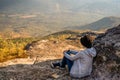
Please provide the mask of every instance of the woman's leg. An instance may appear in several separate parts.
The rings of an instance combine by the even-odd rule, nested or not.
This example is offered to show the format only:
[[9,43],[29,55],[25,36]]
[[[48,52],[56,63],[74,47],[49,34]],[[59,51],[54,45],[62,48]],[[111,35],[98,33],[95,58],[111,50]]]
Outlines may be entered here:
[[[69,72],[70,71],[72,67],[73,63],[74,62],[70,60],[64,56],[61,63],[61,67],[65,67],[66,64],[68,67]],[[68,52],[66,53],[70,55],[70,52]]]
[[68,58],[64,57],[65,62],[64,60],[65,64],[64,66],[62,63],[63,67],[66,65],[68,66],[69,73],[71,69],[73,64],[73,61],[69,60]]
[[65,55],[60,63],[60,67],[64,68],[67,64]]
[[67,65],[66,61],[66,57],[63,57],[62,61],[58,62],[52,63],[54,67],[57,67],[58,66],[62,68],[65,68],[66,64]]
[[[65,68],[66,65],[68,65],[68,70],[70,71],[72,67],[73,63],[74,62],[68,59],[64,56],[61,62],[53,63],[52,63],[54,67],[58,66],[62,68]],[[68,52],[66,53],[70,55],[70,52]]]
[[[60,67],[65,67],[67,65],[67,61],[68,62],[66,57],[64,56],[62,60],[60,65],[62,66]],[[68,52],[66,53],[70,55],[70,52],[66,51]]]

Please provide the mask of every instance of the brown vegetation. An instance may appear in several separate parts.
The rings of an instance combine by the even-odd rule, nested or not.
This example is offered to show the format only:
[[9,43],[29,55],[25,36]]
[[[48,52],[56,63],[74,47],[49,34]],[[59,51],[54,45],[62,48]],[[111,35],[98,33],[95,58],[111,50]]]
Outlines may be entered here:
[[0,39],[0,62],[1,62],[12,59],[16,58],[20,58],[27,57],[26,50],[24,50],[24,48],[26,45],[27,44],[33,40],[29,38],[18,38],[16,39]]

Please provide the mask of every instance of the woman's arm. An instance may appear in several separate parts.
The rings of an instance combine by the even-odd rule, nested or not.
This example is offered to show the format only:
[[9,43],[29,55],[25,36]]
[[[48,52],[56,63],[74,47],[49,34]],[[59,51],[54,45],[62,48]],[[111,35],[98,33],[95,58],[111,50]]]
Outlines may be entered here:
[[64,56],[72,61],[73,61],[79,58],[82,58],[83,54],[84,56],[84,51],[79,51],[81,52],[77,52],[76,54],[77,55],[71,56],[65,52],[64,55]]
[[76,54],[80,51],[73,50],[70,50],[68,51],[72,54]]

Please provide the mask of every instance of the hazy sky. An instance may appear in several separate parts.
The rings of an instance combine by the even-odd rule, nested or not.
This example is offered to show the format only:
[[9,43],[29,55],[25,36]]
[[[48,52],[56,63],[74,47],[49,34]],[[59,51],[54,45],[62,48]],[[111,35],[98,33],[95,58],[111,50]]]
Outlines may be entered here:
[[66,12],[64,11],[71,12],[77,12],[75,13],[82,12],[87,12],[100,14],[111,15],[111,16],[114,15],[119,15],[120,11],[120,0],[0,0],[0,12],[3,11],[22,11],[20,12],[24,11],[29,12],[29,11],[40,12]]

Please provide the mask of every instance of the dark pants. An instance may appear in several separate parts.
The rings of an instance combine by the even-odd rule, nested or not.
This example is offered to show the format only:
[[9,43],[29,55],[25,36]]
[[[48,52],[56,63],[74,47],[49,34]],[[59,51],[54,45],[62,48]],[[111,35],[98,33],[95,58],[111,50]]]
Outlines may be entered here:
[[[68,67],[69,73],[71,69],[74,61],[69,60],[69,59],[64,56],[62,60],[61,65],[63,67],[65,67],[66,64]],[[70,55],[70,52],[68,52],[66,53]]]

